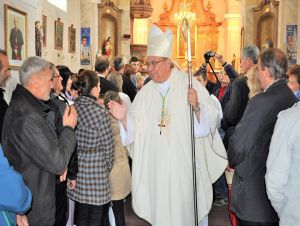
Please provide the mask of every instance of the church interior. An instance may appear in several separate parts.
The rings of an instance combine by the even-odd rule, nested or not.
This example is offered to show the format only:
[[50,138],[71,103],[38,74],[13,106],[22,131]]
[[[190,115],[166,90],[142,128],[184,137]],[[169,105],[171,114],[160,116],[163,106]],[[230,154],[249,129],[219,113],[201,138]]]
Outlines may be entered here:
[[[118,56],[123,58],[127,64],[132,56],[138,57],[143,63],[146,59],[148,34],[153,23],[165,31],[169,28],[173,34],[172,59],[176,66],[184,70],[188,68],[187,41],[182,33],[182,20],[185,16],[189,20],[192,70],[196,71],[202,64],[207,63],[204,56],[209,50],[220,55],[238,71],[240,67],[241,51],[246,45],[253,44],[257,45],[260,50],[270,47],[280,48],[288,57],[289,63],[294,64],[299,63],[300,55],[300,46],[298,42],[297,26],[300,25],[300,0],[160,0],[0,0],[0,48],[7,51],[12,76],[6,84],[5,99],[9,102],[12,93],[19,81],[18,70],[25,58],[38,55],[56,65],[67,65],[74,72],[78,72],[79,69],[94,70],[96,58],[105,51],[111,62]],[[10,44],[10,31],[14,25],[16,16],[24,41],[20,58],[14,58],[12,48]],[[226,205],[219,208],[214,206],[209,216],[210,225],[231,225]],[[125,212],[127,225],[132,226],[147,226],[148,224],[136,216],[131,208],[130,201],[126,204]],[[36,46],[36,21],[40,23],[41,37],[41,47]],[[210,61],[211,67],[216,71],[222,70],[222,65],[212,57]],[[83,49],[88,47],[87,52],[83,54]],[[86,59],[82,60],[84,54],[88,55]],[[210,80],[214,79],[211,73]],[[109,41],[109,47],[105,46]]]
[[[39,21],[44,32],[41,56],[55,64],[66,64],[72,71],[77,72],[80,68],[93,70],[96,56],[101,54],[102,45],[109,37],[110,45],[110,59],[119,56],[128,62],[131,56],[138,56],[141,60],[145,58],[147,46],[147,37],[151,24],[156,24],[163,30],[170,29],[173,33],[172,59],[183,69],[187,67],[187,43],[182,35],[181,22],[183,17],[188,17],[190,25],[190,34],[193,71],[200,67],[205,61],[203,56],[205,52],[211,50],[220,54],[239,71],[239,66],[241,49],[248,44],[256,44],[260,49],[270,43],[286,52],[287,50],[287,36],[291,33],[287,30],[292,26],[296,27],[300,22],[300,0],[172,0],[161,1],[157,0],[65,0],[56,1],[52,0],[0,0],[1,25],[0,48],[10,51],[9,38],[9,27],[13,26],[10,17],[16,14],[20,17],[24,32],[24,43],[22,56],[26,57],[35,55],[35,22]],[[10,94],[18,82],[17,70],[22,61],[9,60],[12,70],[12,77],[7,86],[6,98],[10,100]],[[88,43],[90,50],[90,59],[88,63],[82,63],[80,59],[81,39],[83,31],[88,32]],[[220,65],[212,59],[212,65],[216,70],[221,69]],[[299,55],[297,44],[294,53],[296,60]],[[60,45],[56,45],[57,38],[61,36]]]

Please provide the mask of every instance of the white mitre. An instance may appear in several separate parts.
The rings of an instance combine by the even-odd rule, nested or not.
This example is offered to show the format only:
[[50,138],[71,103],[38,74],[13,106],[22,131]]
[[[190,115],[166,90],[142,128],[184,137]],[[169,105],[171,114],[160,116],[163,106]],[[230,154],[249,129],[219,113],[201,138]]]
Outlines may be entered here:
[[172,53],[171,55],[172,47],[172,33],[170,29],[168,29],[164,32],[157,26],[156,25],[152,25],[151,29],[148,36],[147,56],[153,56],[166,57],[170,59],[171,59]]

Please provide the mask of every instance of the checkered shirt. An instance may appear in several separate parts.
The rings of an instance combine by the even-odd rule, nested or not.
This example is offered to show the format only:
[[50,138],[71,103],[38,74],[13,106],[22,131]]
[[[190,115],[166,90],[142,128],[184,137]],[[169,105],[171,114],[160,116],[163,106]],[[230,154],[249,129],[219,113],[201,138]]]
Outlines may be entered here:
[[78,123],[75,131],[77,140],[78,166],[77,182],[74,190],[68,190],[68,196],[72,199],[81,203],[96,205],[102,205],[109,202],[111,200],[108,176],[113,164],[114,152],[114,147],[115,147],[110,118],[109,113],[106,109],[99,105],[96,101],[89,97],[82,96],[75,102],[75,106],[78,113]]

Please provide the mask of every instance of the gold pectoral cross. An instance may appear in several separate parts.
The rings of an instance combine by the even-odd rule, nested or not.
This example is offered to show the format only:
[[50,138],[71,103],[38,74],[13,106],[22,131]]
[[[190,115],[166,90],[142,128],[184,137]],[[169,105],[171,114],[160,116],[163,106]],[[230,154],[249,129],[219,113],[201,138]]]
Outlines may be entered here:
[[167,126],[165,125],[163,119],[161,119],[160,123],[158,125],[160,128],[160,136],[162,132],[162,128]]

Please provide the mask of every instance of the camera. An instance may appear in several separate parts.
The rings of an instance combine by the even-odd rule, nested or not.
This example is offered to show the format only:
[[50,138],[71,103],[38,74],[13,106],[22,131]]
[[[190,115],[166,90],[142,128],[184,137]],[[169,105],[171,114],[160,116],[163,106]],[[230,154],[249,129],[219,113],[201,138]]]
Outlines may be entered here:
[[217,54],[213,51],[209,50],[210,51],[207,51],[204,55],[205,60],[208,61],[210,58],[215,56]]

